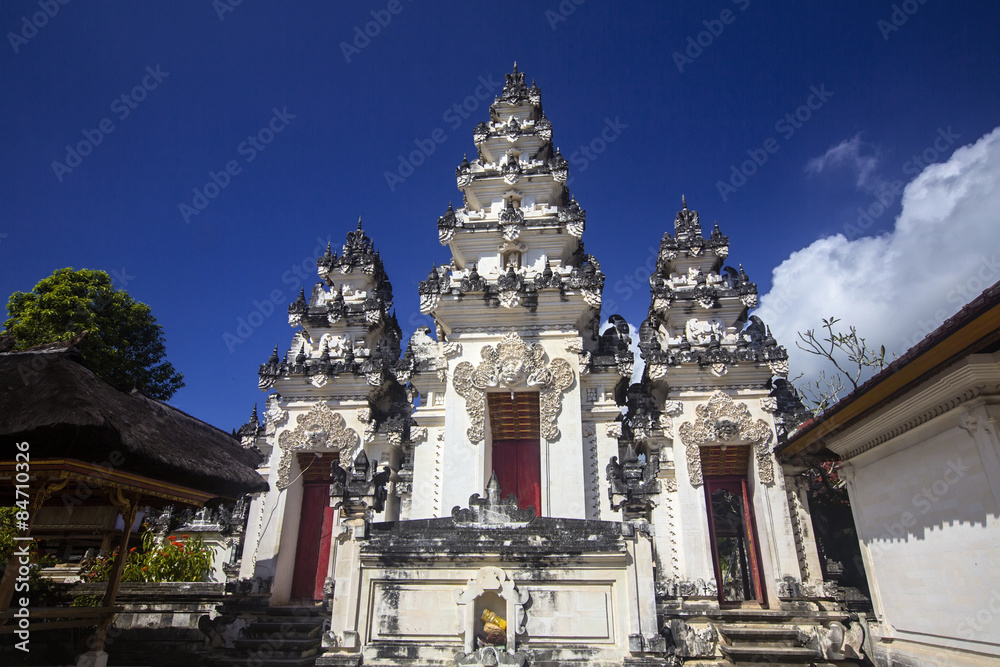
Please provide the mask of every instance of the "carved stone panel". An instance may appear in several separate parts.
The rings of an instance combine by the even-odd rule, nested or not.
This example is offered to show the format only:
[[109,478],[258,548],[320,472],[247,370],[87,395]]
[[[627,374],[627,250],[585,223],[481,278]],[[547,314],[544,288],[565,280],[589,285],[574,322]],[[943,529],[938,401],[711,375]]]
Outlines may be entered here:
[[772,432],[767,422],[761,419],[754,421],[747,406],[736,402],[724,392],[719,391],[712,395],[707,403],[698,405],[696,409],[697,418],[694,423],[684,422],[679,429],[679,434],[686,447],[686,457],[691,484],[699,487],[703,482],[700,449],[702,445],[716,444],[753,447],[761,481],[768,486],[774,482],[773,461],[770,446]]
[[346,466],[350,464],[356,449],[360,443],[360,438],[354,430],[349,428],[341,415],[332,411],[326,403],[317,403],[308,412],[297,415],[295,429],[282,432],[278,439],[281,456],[278,468],[277,488],[280,490],[289,487],[292,455],[295,452],[322,452],[334,450],[339,452],[342,464]]
[[458,364],[454,372],[453,380],[456,391],[466,400],[466,407],[471,423],[467,433],[473,444],[485,440],[485,407],[487,390],[495,388],[511,389],[529,387],[540,387],[540,435],[550,442],[559,439],[557,419],[562,403],[562,395],[574,383],[574,374],[571,365],[564,359],[558,358],[549,362],[540,343],[528,344],[515,332],[505,334],[497,346],[485,346],[481,352],[482,362],[476,367],[466,361]]

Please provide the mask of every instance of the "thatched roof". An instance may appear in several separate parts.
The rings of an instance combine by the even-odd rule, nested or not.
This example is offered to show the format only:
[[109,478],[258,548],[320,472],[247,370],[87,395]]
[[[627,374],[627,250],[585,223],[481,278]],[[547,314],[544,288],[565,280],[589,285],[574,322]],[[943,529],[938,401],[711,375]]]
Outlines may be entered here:
[[245,449],[230,435],[177,409],[149,398],[136,391],[128,393],[116,389],[83,366],[75,348],[64,344],[17,352],[0,353],[0,452],[14,452],[13,442],[28,441],[32,460],[64,458],[93,463],[105,463],[116,449],[124,458],[120,470],[211,493],[215,496],[233,498],[248,493],[268,490],[267,482],[255,471],[259,455]]

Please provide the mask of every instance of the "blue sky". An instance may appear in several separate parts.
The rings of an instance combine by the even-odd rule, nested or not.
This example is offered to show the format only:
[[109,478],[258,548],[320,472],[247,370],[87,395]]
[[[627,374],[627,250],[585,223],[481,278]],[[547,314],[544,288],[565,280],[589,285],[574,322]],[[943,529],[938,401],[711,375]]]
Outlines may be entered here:
[[[60,0],[8,0],[0,6],[0,76],[4,122],[0,127],[0,295],[26,289],[64,265],[107,270],[136,298],[149,304],[165,331],[169,358],[187,382],[171,403],[225,429],[240,425],[263,395],[256,388],[256,371],[276,343],[286,347],[292,334],[284,313],[302,285],[315,283],[314,253],[330,240],[338,247],[360,217],[381,251],[394,288],[397,313],[407,336],[418,324],[416,286],[433,264],[448,260],[434,225],[450,201],[460,202],[453,169],[473,147],[472,134],[514,61],[540,86],[557,145],[571,162],[572,192],[588,212],[587,249],[598,257],[607,276],[604,317],[618,311],[637,326],[648,308],[648,275],[660,237],[671,225],[683,192],[708,226],[716,219],[731,239],[731,263],[742,263],[762,290],[764,308],[779,340],[791,349],[795,331],[819,324],[817,312],[853,318],[895,350],[948,309],[992,274],[998,240],[994,201],[1000,139],[989,134],[1000,124],[999,10],[995,3],[933,0],[795,3],[740,0],[626,3],[594,0],[422,3],[409,0],[344,3],[175,2],[113,4]],[[254,313],[250,335],[233,344],[240,323]],[[412,174],[399,164],[424,146]]]

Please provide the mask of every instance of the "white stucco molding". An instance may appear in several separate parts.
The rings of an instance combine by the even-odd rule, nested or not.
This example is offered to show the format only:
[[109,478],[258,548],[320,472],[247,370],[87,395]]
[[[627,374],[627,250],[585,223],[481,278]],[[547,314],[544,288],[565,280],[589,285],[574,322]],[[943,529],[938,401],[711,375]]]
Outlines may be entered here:
[[753,420],[748,407],[743,403],[737,403],[726,393],[717,390],[706,403],[697,405],[696,410],[697,418],[694,423],[684,422],[679,429],[680,437],[685,446],[690,482],[694,487],[703,484],[700,450],[702,445],[753,446],[761,482],[768,486],[774,484],[773,459],[770,447],[773,429],[762,419]]
[[296,452],[321,452],[338,451],[343,465],[349,465],[360,442],[357,432],[347,427],[343,416],[332,411],[326,403],[320,402],[313,405],[308,411],[297,416],[295,429],[283,431],[278,438],[278,444],[281,451],[276,485],[279,491],[287,488],[291,482],[290,477],[292,454]]
[[486,393],[491,388],[515,389],[521,387],[540,387],[540,436],[551,443],[559,438],[557,418],[562,406],[562,394],[573,385],[575,375],[569,362],[560,357],[548,362],[544,349],[540,343],[527,344],[516,332],[507,332],[495,347],[488,345],[481,350],[482,362],[474,367],[469,361],[463,361],[456,366],[453,377],[454,388],[466,400],[466,407],[471,423],[466,433],[473,444],[485,440]]

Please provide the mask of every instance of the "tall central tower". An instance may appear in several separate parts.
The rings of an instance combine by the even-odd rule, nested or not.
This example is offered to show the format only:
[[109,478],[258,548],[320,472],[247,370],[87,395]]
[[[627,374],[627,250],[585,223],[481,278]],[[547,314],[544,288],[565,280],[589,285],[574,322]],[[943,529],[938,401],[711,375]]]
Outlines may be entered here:
[[514,494],[522,507],[533,506],[540,517],[597,518],[601,511],[601,461],[618,453],[613,439],[599,445],[594,421],[614,420],[613,386],[632,371],[627,332],[616,329],[603,344],[598,336],[604,275],[596,258],[584,250],[585,213],[567,188],[568,163],[554,146],[552,124],[544,114],[539,87],[527,83],[516,67],[490,109],[488,120],[474,127],[475,159],[465,157],[455,173],[463,204],[458,210],[450,205],[438,222],[439,241],[452,252],[449,263],[434,267],[419,287],[421,311],[435,319],[436,341],[425,327],[410,340],[418,365],[412,381],[424,399],[413,418],[429,430],[428,443],[418,444],[401,475],[422,485],[403,506],[410,518],[439,516],[483,489],[495,473],[505,495]]

